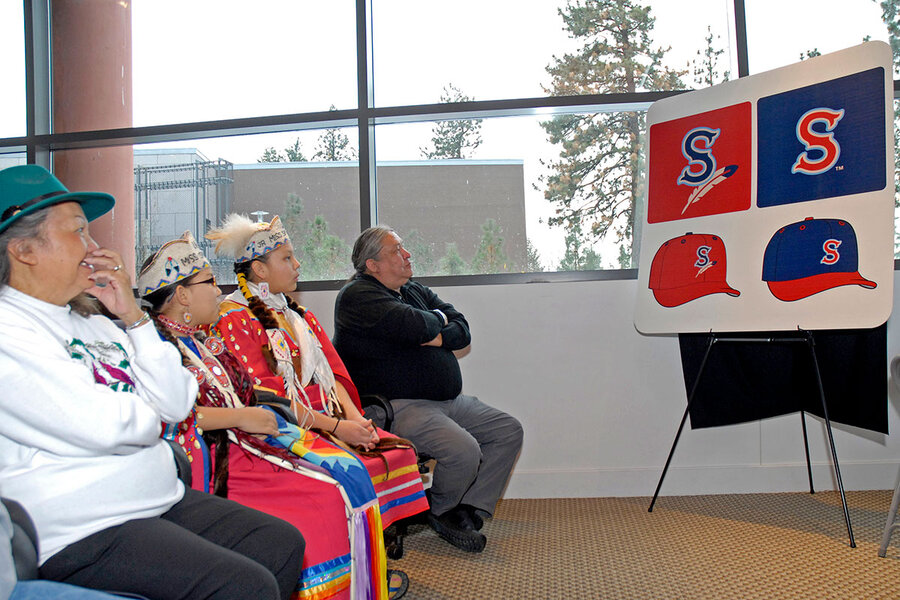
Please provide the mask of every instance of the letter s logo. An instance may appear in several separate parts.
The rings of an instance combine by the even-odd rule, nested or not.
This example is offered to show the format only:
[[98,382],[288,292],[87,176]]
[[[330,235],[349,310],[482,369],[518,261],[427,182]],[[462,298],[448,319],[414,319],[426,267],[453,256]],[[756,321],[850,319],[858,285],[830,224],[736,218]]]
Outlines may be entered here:
[[682,143],[682,153],[689,163],[681,172],[677,181],[678,185],[700,186],[713,176],[716,170],[716,161],[711,152],[712,147],[720,133],[721,129],[713,129],[706,127],[696,127],[685,134]]
[[702,245],[697,248],[696,252],[697,260],[693,265],[698,268],[698,272],[694,275],[697,277],[708,269],[717,264],[708,256],[712,249],[709,245]]
[[832,265],[836,263],[840,260],[840,256],[838,249],[842,242],[841,240],[833,239],[828,239],[823,244],[823,249],[824,255],[820,262],[821,264]]
[[[819,107],[807,111],[798,121],[796,127],[796,138],[805,146],[805,151],[800,153],[791,169],[791,173],[800,173],[808,175],[816,175],[824,173],[832,168],[837,162],[840,156],[840,145],[834,138],[833,130],[844,115],[844,109],[837,110]],[[825,124],[825,130],[821,133],[813,130],[813,126],[818,123]],[[811,158],[811,153],[815,154],[816,158]]]
[[697,260],[694,264],[695,267],[704,267],[710,262],[709,253],[712,247],[705,245],[698,247],[696,251]]

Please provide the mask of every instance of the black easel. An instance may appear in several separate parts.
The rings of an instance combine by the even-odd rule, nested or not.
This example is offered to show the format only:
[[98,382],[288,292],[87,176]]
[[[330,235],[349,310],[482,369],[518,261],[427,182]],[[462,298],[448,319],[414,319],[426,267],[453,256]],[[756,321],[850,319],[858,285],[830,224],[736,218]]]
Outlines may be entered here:
[[[842,502],[844,515],[850,541],[850,547],[856,547],[840,472],[838,459],[834,442],[831,424],[827,408],[822,380],[815,349],[815,343],[811,332],[797,329],[805,337],[779,337],[757,338],[722,337],[717,334],[710,332],[705,352],[696,378],[692,387],[684,414],[679,426],[672,446],[648,510],[652,512],[688,416],[690,408],[706,365],[710,353],[714,345],[720,342],[739,343],[806,343],[810,351],[822,405],[827,434],[830,446],[836,478]],[[805,412],[801,410],[801,420],[810,488],[810,494],[814,493],[805,417]]]

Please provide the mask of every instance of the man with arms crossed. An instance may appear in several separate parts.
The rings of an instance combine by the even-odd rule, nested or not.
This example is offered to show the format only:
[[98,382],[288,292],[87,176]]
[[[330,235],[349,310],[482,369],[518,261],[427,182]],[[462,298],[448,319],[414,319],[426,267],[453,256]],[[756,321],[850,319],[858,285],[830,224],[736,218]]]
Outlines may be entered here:
[[429,523],[440,536],[461,550],[481,553],[487,540],[480,531],[484,515],[491,516],[522,444],[523,430],[516,418],[482,403],[475,397],[462,394],[462,376],[454,351],[467,347],[471,340],[468,323],[463,315],[425,286],[410,280],[412,273],[410,257],[398,235],[388,226],[375,226],[364,231],[356,241],[351,255],[356,273],[338,294],[335,307],[335,346],[362,394],[381,394],[390,401],[394,412],[393,433],[412,441],[420,452],[436,459],[430,502]]

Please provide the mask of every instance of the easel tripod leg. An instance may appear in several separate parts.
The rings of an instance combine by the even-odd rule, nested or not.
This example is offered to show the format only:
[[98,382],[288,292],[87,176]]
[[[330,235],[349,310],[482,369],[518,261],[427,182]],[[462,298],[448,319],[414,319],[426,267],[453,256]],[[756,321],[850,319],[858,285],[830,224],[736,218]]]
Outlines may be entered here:
[[822,405],[827,434],[834,465],[835,473],[843,508],[844,516],[850,541],[850,547],[855,548],[856,546],[851,524],[848,508],[840,471],[839,464],[833,437],[831,422],[828,414],[823,385],[815,351],[814,342],[811,333],[807,332],[807,337],[812,356],[814,366]]
[[697,389],[700,380],[705,368],[709,354],[716,340],[715,336],[711,334],[708,342],[707,347],[691,391],[684,414],[677,431],[674,441],[663,470],[654,494],[647,512],[652,512],[663,482],[671,462],[678,442],[689,414],[689,410]]
[[803,437],[804,443],[806,461],[808,473],[808,477],[811,495],[815,493],[813,483],[813,477],[811,467],[811,463],[809,450],[807,428],[805,416],[805,411],[800,411]]

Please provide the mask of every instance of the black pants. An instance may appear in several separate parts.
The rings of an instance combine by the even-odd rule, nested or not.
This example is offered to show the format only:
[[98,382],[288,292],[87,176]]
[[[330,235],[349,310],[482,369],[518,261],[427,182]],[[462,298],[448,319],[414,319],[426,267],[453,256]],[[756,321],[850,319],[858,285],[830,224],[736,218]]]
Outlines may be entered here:
[[297,585],[306,542],[297,529],[284,521],[225,499],[188,489],[183,499],[160,517],[134,520],[96,533],[68,546],[47,560],[40,568],[41,578],[97,589],[138,594],[156,600],[204,599],[229,600],[287,600]]

